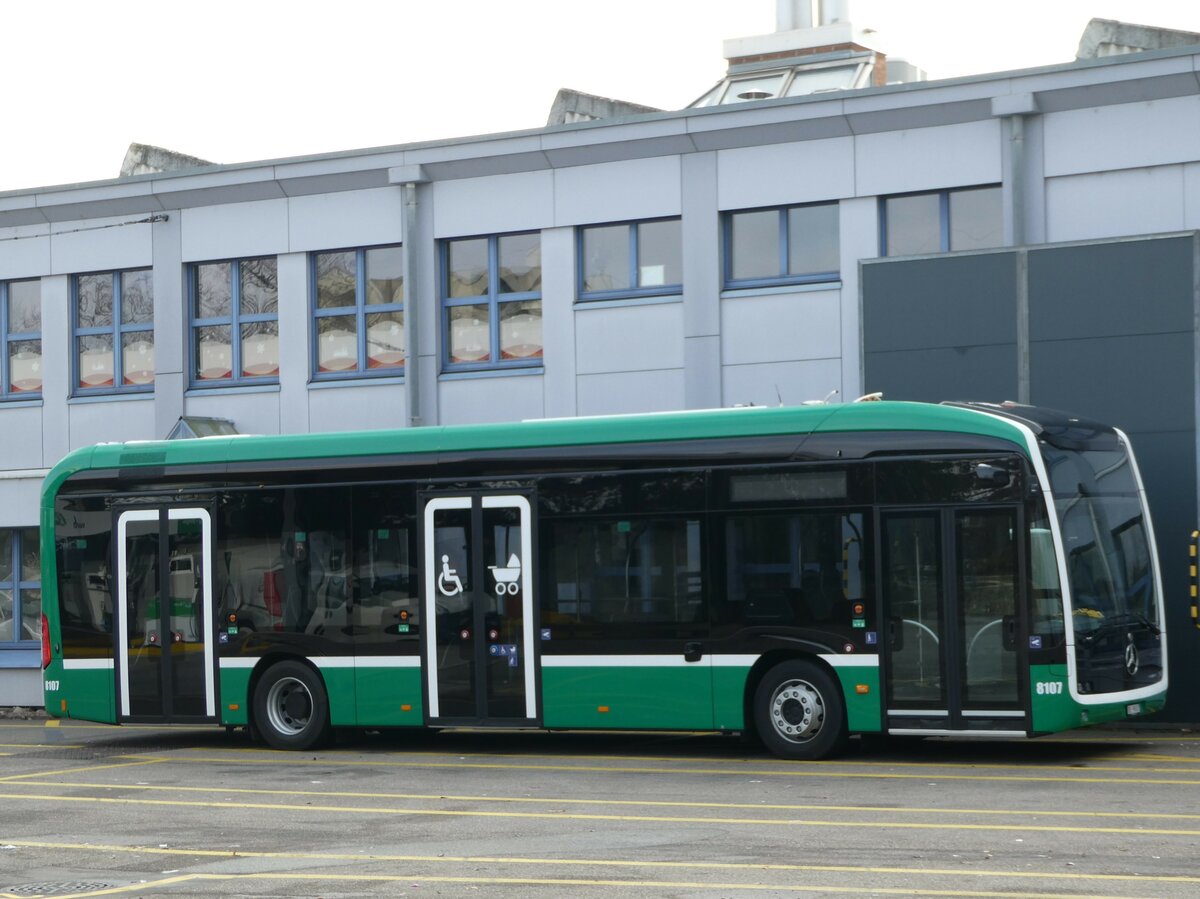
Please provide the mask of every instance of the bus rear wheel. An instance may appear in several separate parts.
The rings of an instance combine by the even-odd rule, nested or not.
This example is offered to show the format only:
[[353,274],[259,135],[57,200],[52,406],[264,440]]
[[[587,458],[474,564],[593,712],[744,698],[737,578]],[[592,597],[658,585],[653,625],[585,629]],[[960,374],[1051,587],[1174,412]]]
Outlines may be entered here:
[[255,730],[269,746],[278,749],[307,750],[323,742],[327,738],[329,727],[329,709],[327,695],[319,676],[305,664],[295,661],[283,661],[272,666],[263,675],[256,686],[253,705]]
[[801,760],[817,760],[836,754],[844,747],[847,737],[845,708],[837,681],[816,664],[803,660],[791,660],[777,665],[766,673],[756,689],[754,699],[754,718],[759,736],[770,751],[781,758]]

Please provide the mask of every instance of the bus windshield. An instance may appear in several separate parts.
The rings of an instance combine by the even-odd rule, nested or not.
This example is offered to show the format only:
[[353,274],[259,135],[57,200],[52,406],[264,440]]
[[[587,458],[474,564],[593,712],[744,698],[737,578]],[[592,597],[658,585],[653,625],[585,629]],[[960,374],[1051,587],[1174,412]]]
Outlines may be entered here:
[[1076,649],[1076,666],[1080,691],[1094,693],[1118,692],[1157,682],[1162,676],[1159,608],[1146,515],[1128,450],[1114,433],[1101,436],[1074,450],[1042,444],[1049,470],[1056,512],[1061,526],[1072,602],[1071,617]]

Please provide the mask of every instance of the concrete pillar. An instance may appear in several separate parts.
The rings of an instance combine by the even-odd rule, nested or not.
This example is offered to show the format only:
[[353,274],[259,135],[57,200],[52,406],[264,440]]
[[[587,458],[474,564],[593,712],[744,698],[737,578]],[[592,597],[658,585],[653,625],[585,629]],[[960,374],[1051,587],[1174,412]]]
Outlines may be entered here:
[[722,406],[721,333],[721,237],[718,207],[718,173],[716,152],[685,155],[682,160],[682,250],[684,321],[684,398],[686,408],[715,408]]
[[155,219],[152,225],[152,251],[154,306],[155,377],[154,396],[154,437],[164,439],[184,412],[184,394],[187,384],[187,367],[184,271],[182,256],[181,213],[177,209]]

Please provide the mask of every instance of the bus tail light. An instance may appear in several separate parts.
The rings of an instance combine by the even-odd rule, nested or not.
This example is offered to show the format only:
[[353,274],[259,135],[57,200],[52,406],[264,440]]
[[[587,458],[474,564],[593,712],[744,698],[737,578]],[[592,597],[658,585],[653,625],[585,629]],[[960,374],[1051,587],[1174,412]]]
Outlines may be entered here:
[[51,648],[48,622],[44,612],[41,617],[41,650],[42,668],[46,669],[52,661]]

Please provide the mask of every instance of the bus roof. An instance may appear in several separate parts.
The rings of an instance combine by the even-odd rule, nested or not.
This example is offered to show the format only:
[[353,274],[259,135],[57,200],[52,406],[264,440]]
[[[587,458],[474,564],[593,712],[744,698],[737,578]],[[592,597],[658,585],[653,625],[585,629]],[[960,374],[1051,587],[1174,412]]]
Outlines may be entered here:
[[925,403],[881,401],[849,404],[776,407],[752,407],[595,417],[564,418],[489,424],[420,427],[402,429],[258,436],[248,435],[101,444],[71,452],[52,469],[45,480],[44,499],[50,499],[70,475],[86,470],[335,458],[374,457],[399,454],[454,452],[729,438],[733,437],[871,431],[935,431],[976,435],[1008,441],[1023,451],[1024,441],[1019,427],[1008,418],[979,409]]

